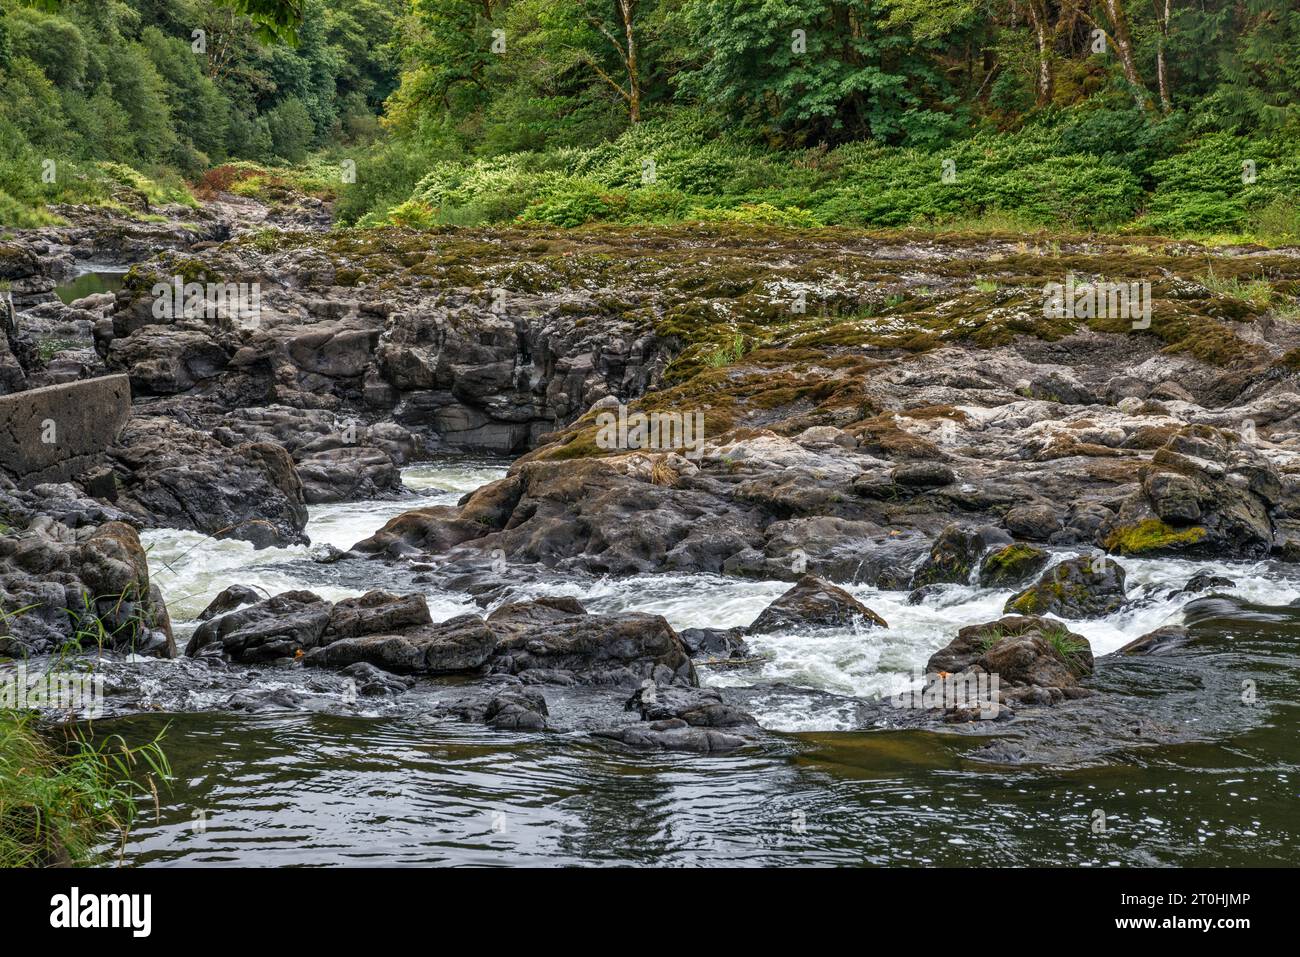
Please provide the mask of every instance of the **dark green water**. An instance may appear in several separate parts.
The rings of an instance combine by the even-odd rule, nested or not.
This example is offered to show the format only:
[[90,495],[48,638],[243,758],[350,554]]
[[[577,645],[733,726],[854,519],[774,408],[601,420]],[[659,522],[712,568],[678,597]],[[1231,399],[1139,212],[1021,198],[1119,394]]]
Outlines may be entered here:
[[54,291],[63,303],[70,303],[89,295],[107,292],[116,292],[122,288],[125,274],[118,272],[93,271],[82,274],[67,282],[57,285]]

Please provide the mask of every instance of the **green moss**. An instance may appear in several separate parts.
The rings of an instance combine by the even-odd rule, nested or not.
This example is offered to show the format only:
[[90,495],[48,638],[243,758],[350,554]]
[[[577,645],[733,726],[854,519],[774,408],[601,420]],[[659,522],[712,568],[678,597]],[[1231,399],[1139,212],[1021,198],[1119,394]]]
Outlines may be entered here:
[[1106,550],[1124,555],[1143,555],[1197,544],[1207,536],[1207,530],[1199,525],[1178,531],[1158,519],[1147,519],[1133,525],[1117,528],[1108,535],[1104,542]]
[[995,585],[1001,583],[1010,584],[1024,579],[1047,562],[1048,556],[1044,550],[1022,543],[1015,543],[992,552],[984,559],[981,569],[981,582],[987,585]]

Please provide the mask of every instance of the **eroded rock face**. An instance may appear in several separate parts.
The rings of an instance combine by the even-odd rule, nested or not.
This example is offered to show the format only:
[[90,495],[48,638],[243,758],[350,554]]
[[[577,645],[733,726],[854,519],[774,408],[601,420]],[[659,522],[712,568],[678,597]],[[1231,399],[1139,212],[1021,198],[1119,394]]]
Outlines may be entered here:
[[809,575],[803,577],[789,590],[765,608],[746,630],[749,634],[834,627],[842,627],[858,624],[868,627],[888,627],[883,619],[842,589]]
[[[464,564],[502,552],[507,562],[596,574],[700,571],[796,581],[803,574],[893,588],[959,581],[979,560],[945,528],[1004,528],[1014,540],[1203,554],[1300,556],[1300,411],[1287,330],[1200,286],[1162,251],[1139,255],[1098,241],[1067,246],[1076,257],[1119,255],[1154,279],[1155,311],[1203,330],[1210,344],[1169,339],[1162,324],[1140,334],[1094,322],[1041,323],[1041,282],[1058,264],[1002,242],[906,244],[872,237],[750,237],[685,229],[546,236],[508,230],[419,235],[384,231],[344,236],[285,233],[274,241],[205,242],[243,229],[220,202],[199,220],[203,247],[142,262],[113,302],[108,320],[90,318],[96,352],[131,377],[142,412],[211,434],[229,448],[272,443],[290,452],[306,504],[401,494],[397,469],[432,445],[530,453],[504,484],[452,510],[405,519],[367,543],[369,553],[402,557],[418,552]],[[703,414],[709,424],[700,448],[634,451],[595,446],[595,414],[649,395],[662,396],[674,412]],[[154,315],[152,285],[178,275],[216,283],[260,283],[259,314],[223,307],[192,316]],[[257,497],[267,508],[215,509],[225,523],[268,522],[275,542],[294,539],[289,492]],[[823,299],[825,322],[791,324],[771,317],[792,283]],[[140,522],[209,529],[213,523],[135,496]],[[718,350],[757,316],[765,347],[717,365]],[[977,295],[970,288],[970,259],[997,264],[999,291]],[[1259,429],[1256,453],[1210,435],[1248,419]],[[48,269],[20,243],[5,262],[23,282]],[[875,329],[838,320],[882,303],[889,313]],[[1264,256],[1259,267],[1286,278],[1297,270],[1288,257]],[[174,250],[178,221],[155,228],[157,249]],[[302,205],[286,222],[316,223],[320,210]],[[86,318],[104,314],[104,303],[83,303]],[[78,219],[74,234],[88,237],[96,226]]]

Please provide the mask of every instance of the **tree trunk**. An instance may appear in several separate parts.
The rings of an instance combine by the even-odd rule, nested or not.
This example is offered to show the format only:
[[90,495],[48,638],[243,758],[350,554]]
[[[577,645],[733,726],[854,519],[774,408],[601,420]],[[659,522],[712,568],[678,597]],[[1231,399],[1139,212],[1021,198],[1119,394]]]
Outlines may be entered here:
[[1139,108],[1146,110],[1151,108],[1150,97],[1137,69],[1133,51],[1132,41],[1122,0],[1102,0],[1112,27],[1111,35],[1125,78],[1133,88],[1134,96]]
[[641,91],[639,77],[638,54],[634,32],[634,24],[637,0],[619,0],[619,6],[624,24],[626,40],[626,53],[625,58],[629,84],[628,99],[630,122],[638,123],[640,119],[640,109]]
[[1159,37],[1157,53],[1157,75],[1158,89],[1162,110],[1167,113],[1171,110],[1172,105],[1167,73],[1166,50],[1168,38],[1169,23],[1171,15],[1172,0],[1153,0],[1158,5],[1162,5],[1163,9],[1159,17]]
[[1051,103],[1054,93],[1054,81],[1051,61],[1053,53],[1053,33],[1049,24],[1049,16],[1045,0],[1029,0],[1027,7],[1038,51],[1037,106],[1046,106]]

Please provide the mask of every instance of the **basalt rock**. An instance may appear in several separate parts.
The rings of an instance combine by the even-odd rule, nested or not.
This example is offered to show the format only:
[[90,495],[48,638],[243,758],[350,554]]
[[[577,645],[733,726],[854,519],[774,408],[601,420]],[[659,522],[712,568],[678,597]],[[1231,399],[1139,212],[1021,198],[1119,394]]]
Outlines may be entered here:
[[461,615],[440,623],[423,626],[392,634],[373,634],[341,639],[314,650],[305,657],[308,665],[340,667],[363,661],[392,672],[435,675],[474,671],[487,662],[498,644],[498,635],[480,618],[473,615]]
[[638,712],[643,721],[681,720],[693,727],[743,729],[757,729],[757,721],[752,715],[723,701],[722,695],[717,689],[705,688],[659,687],[647,679],[625,704],[625,710]]
[[258,547],[307,543],[304,530],[307,518],[303,488],[290,455],[280,446],[267,443],[248,443],[230,449],[211,437],[165,417],[137,417],[130,421],[108,454],[120,487],[116,505],[145,527],[170,527],[196,530],[210,535],[246,540]]
[[291,591],[220,616],[203,623],[196,629],[185,650],[187,656],[192,657],[217,651],[225,658],[248,662],[266,661],[297,656],[318,646],[330,623],[332,605],[315,594],[307,591]]
[[809,575],[802,578],[794,586],[766,607],[748,628],[747,633],[752,635],[772,632],[850,626],[859,623],[867,627],[888,627],[885,621],[842,589]]
[[[251,662],[297,657],[326,646],[402,629],[416,630],[431,623],[427,605],[422,597],[416,594],[401,596],[377,590],[332,604],[309,591],[291,591],[208,619],[196,629],[186,649],[186,655],[191,657],[219,652],[223,658]],[[217,598],[225,606],[246,596],[228,590]],[[347,664],[366,659],[358,656],[342,662],[345,653],[340,650],[338,663]]]
[[749,656],[749,649],[744,640],[745,628],[734,627],[729,629],[713,628],[693,628],[680,630],[679,636],[692,657],[708,657],[714,659],[745,658]]
[[103,647],[165,657],[174,657],[175,647],[165,603],[150,580],[147,557],[134,528],[114,521],[97,527],[73,529],[41,515],[23,533],[0,534],[0,654],[19,658],[69,647]]
[[198,621],[207,621],[213,618],[235,610],[241,606],[258,603],[262,600],[263,595],[254,589],[246,586],[238,585],[231,585],[218,594],[204,609],[198,616]]
[[1097,556],[1069,559],[1051,568],[1033,585],[1008,599],[1004,611],[1009,614],[1030,615],[1054,614],[1063,618],[1082,619],[1103,617],[1120,609],[1126,602],[1125,571],[1117,562]]
[[1053,703],[1088,692],[1078,687],[1079,679],[1092,673],[1094,664],[1091,646],[1085,637],[1070,632],[1058,622],[1036,616],[1007,616],[995,622],[961,628],[954,640],[929,658],[926,671],[942,680],[949,676],[996,675],[998,680],[999,700],[1004,703]]
[[696,673],[682,640],[661,616],[636,613],[613,615],[592,615],[531,601],[504,606],[489,616],[488,623],[500,638],[491,663],[491,672],[531,677],[543,681],[568,678],[585,684],[629,686],[650,678],[657,684],[698,685]]

